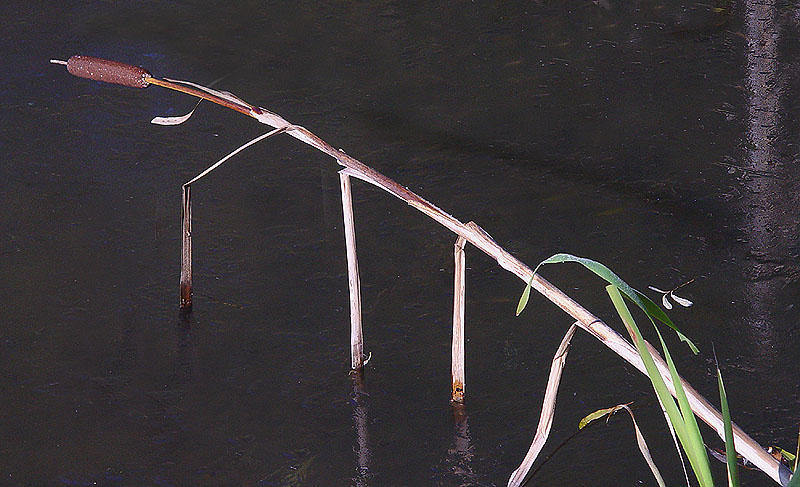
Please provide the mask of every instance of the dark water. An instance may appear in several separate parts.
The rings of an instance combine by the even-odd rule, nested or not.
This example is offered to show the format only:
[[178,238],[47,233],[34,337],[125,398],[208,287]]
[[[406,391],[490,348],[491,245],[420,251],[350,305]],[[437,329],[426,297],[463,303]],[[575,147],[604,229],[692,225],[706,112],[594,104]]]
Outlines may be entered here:
[[[794,448],[798,418],[798,283],[800,268],[798,189],[799,9],[781,0],[704,3],[598,2],[308,2],[267,4],[263,2],[11,2],[0,7],[3,57],[0,187],[0,392],[0,482],[4,485],[503,485],[526,452],[535,429],[550,359],[571,320],[539,297],[521,319],[513,316],[522,284],[481,254],[468,250],[467,407],[458,421],[448,403],[453,236],[398,200],[356,181],[356,218],[365,314],[366,395],[354,395],[350,377],[347,284],[336,164],[288,137],[270,140],[243,153],[194,187],[195,311],[188,319],[177,315],[181,184],[264,128],[248,118],[205,104],[184,126],[160,127],[147,123],[154,116],[184,114],[194,101],[161,89],[133,90],[73,78],[47,60],[81,53],[142,65],[155,74],[215,85],[297,122],[466,221],[474,220],[530,265],[560,250],[604,261],[637,288],[674,286],[695,278],[682,292],[697,304],[671,314],[703,352],[695,358],[675,342],[680,371],[704,394],[715,397],[712,344],[722,363],[735,420],[762,443]],[[683,477],[644,378],[580,331],[569,356],[548,453],[575,431],[578,418],[598,408],[630,401],[670,484]],[[530,485],[636,485],[653,483],[624,417],[580,434],[545,463]],[[542,273],[616,327],[600,282],[575,267],[561,266]],[[744,485],[765,485],[766,476],[745,472]]]

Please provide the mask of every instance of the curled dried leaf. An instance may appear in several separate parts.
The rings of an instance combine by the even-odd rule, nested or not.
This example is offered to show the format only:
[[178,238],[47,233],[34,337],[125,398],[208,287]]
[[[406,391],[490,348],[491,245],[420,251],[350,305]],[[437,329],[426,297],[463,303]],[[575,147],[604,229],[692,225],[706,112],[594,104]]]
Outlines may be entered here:
[[154,117],[151,121],[152,124],[164,125],[167,126],[178,125],[183,123],[189,119],[194,113],[197,107],[197,106],[185,115],[181,116],[173,117]]

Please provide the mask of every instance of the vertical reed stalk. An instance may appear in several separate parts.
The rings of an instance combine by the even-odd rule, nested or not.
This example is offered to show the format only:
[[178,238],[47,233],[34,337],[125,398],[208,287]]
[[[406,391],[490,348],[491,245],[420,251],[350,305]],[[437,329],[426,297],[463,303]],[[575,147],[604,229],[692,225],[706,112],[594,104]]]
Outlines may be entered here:
[[180,282],[181,304],[180,308],[182,312],[190,313],[192,306],[192,257],[191,234],[191,185],[211,172],[235,155],[254,144],[260,141],[278,134],[284,132],[286,128],[278,128],[255,138],[239,147],[203,171],[195,177],[185,183],[182,188],[183,192],[182,200],[183,204],[182,211],[182,245],[181,278]]
[[465,367],[464,358],[465,354],[464,339],[465,297],[465,253],[464,248],[466,241],[464,237],[459,235],[454,246],[454,258],[455,262],[454,279],[454,293],[453,324],[451,370],[452,384],[451,401],[458,403],[464,403],[465,387]]
[[343,211],[344,228],[348,269],[348,276],[350,304],[351,338],[351,366],[353,370],[360,371],[363,367],[363,340],[361,310],[361,304],[360,281],[356,249],[354,221],[350,177],[340,172],[340,177]]
[[180,309],[184,312],[190,312],[192,307],[192,295],[193,291],[192,282],[192,252],[191,229],[191,187],[189,184],[182,186],[182,253],[180,283]]

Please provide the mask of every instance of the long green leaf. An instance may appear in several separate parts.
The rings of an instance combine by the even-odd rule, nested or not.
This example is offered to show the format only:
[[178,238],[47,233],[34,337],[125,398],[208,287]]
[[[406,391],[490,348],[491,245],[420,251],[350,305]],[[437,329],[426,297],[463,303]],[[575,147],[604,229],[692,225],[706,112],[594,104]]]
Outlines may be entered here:
[[[691,408],[688,414],[692,418],[688,421],[681,411],[670,393],[636,324],[625,302],[619,289],[613,285],[608,285],[606,289],[620,317],[633,334],[635,344],[655,391],[671,422],[681,444],[689,459],[691,465],[701,487],[713,487],[708,460]],[[679,400],[682,392],[684,401],[686,400],[680,382],[676,380],[677,372],[673,373],[674,363],[670,370]],[[702,456],[699,448],[703,448]],[[696,431],[691,431],[692,427]]]
[[659,371],[629,310],[623,299],[619,289],[613,285],[607,285],[606,289],[620,317],[629,329],[633,332],[634,338],[634,344],[641,357],[649,377],[660,400],[672,422],[680,441],[683,444],[686,439],[685,425],[679,410],[662,377]]
[[798,438],[797,453],[795,458],[794,467],[794,472],[787,486],[788,487],[800,487],[800,475],[798,471],[799,470],[798,465],[798,459],[800,459],[800,432]]
[[[694,343],[683,334],[661,308],[646,296],[628,284],[603,264],[587,258],[580,257],[565,253],[558,253],[541,262],[534,270],[534,276],[542,265],[559,263],[574,262],[580,264],[620,290],[624,295],[643,310],[651,321],[658,320],[673,329],[681,340],[688,344],[693,353],[697,354],[698,350]],[[533,276],[524,290],[517,307],[517,316],[523,311],[528,302]]]
[[717,373],[718,383],[725,434],[726,457],[728,476],[728,487],[739,487],[739,477],[737,459],[732,428],[732,424],[727,397],[724,385],[721,371],[717,363]]
[[676,397],[685,423],[688,437],[688,444],[684,446],[693,469],[698,477],[698,479],[703,478],[705,483],[701,482],[701,485],[713,485],[713,479],[711,475],[709,458],[694,413],[689,403],[670,353],[659,330],[656,328],[655,330],[659,339],[662,349],[676,393]]

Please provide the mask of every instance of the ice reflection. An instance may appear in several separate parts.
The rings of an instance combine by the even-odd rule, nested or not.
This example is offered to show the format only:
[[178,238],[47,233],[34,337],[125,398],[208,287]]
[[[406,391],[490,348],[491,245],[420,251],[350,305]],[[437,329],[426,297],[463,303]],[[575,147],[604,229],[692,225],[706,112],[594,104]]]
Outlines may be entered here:
[[454,427],[453,445],[452,449],[448,450],[448,464],[451,466],[453,474],[462,481],[461,486],[474,485],[473,481],[475,476],[472,470],[471,463],[473,456],[473,449],[469,432],[468,417],[463,404],[453,403]]
[[469,431],[468,418],[464,404],[451,402],[454,425],[452,445],[448,450],[440,465],[440,474],[436,485],[443,485],[472,486],[481,485],[477,476],[473,471],[473,447]]
[[776,207],[781,191],[777,141],[780,122],[781,94],[778,77],[778,41],[780,37],[775,0],[746,0],[747,84],[749,94],[748,107],[748,146],[745,177],[746,194],[743,200],[744,229],[749,249],[751,266],[749,270],[750,283],[746,298],[749,302],[750,315],[747,317],[762,359],[770,360],[775,339],[771,313],[774,305],[772,300],[781,288],[780,279],[776,279],[781,269],[780,262],[787,257],[786,240],[781,237],[781,229],[787,225],[784,216]]
[[357,441],[357,454],[358,468],[356,476],[352,480],[352,484],[356,487],[365,487],[369,485],[371,456],[369,444],[368,417],[368,410],[365,399],[367,395],[364,389],[363,372],[357,371],[352,371],[351,374],[353,386],[352,393],[352,402],[354,406],[352,418]]

